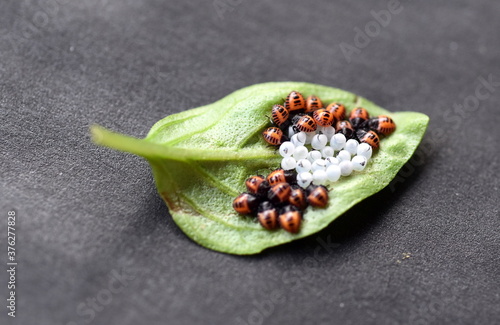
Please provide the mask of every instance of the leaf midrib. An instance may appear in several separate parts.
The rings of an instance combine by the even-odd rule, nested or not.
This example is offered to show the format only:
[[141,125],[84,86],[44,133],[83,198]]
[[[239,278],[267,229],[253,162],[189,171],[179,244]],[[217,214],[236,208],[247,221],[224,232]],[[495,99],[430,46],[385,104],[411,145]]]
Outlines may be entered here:
[[116,150],[132,153],[149,159],[154,158],[181,161],[185,162],[190,161],[236,161],[254,159],[267,159],[275,157],[274,152],[268,149],[223,149],[217,148],[217,150],[196,148],[192,149],[161,145],[144,139],[140,139],[113,132],[99,126],[95,125],[91,127],[91,132],[93,140],[96,144],[112,148]]

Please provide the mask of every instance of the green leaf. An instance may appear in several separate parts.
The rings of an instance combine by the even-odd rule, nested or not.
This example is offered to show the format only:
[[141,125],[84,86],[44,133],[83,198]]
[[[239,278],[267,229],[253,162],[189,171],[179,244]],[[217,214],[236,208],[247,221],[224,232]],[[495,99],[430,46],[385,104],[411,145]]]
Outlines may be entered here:
[[[147,159],[151,165],[158,191],[165,201],[176,224],[191,238],[204,247],[231,254],[256,254],[267,248],[289,242],[318,232],[358,202],[376,193],[388,185],[416,149],[425,132],[429,119],[426,115],[414,112],[389,112],[363,98],[342,90],[314,84],[291,82],[277,82],[253,85],[239,90],[212,104],[169,116],[156,123],[145,139],[138,139],[111,132],[97,126],[91,127],[94,143],[138,155]],[[348,111],[356,106],[365,107],[372,116],[384,114],[391,115],[397,126],[396,132],[381,141],[381,148],[374,155],[365,170],[343,178],[331,186],[330,201],[326,209],[307,208],[304,220],[299,234],[291,234],[283,230],[269,231],[260,226],[255,219],[238,215],[232,210],[232,200],[245,189],[244,181],[248,176],[267,173],[281,164],[279,154],[262,140],[261,133],[269,123],[270,110],[273,104],[281,103],[291,90],[297,90],[305,96],[316,94],[325,103],[336,101],[345,104]]]

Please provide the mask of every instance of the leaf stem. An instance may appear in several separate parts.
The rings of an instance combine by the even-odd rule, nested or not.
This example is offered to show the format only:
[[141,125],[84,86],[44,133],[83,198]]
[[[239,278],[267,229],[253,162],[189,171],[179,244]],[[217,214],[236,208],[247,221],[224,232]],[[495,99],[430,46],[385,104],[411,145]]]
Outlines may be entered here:
[[272,150],[254,149],[220,149],[214,150],[181,148],[164,145],[110,131],[98,125],[94,125],[90,127],[93,142],[99,145],[112,148],[121,151],[132,153],[143,157],[149,159],[159,158],[180,161],[234,161],[252,159],[265,159],[276,158],[276,154]]

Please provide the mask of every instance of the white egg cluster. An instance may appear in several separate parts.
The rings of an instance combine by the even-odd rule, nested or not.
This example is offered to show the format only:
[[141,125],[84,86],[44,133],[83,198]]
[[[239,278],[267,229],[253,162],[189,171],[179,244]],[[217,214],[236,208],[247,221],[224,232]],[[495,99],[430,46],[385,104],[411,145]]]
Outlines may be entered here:
[[[366,166],[368,161],[372,155],[372,147],[366,143],[359,144],[357,140],[351,139],[347,140],[345,136],[341,133],[335,134],[335,129],[332,127],[325,127],[313,132],[307,133],[301,132],[291,135],[290,141],[283,142],[279,148],[279,152],[282,157],[281,167],[285,170],[291,170],[295,169],[298,173],[297,178],[297,182],[301,187],[305,188],[312,183],[316,185],[322,185],[328,182],[337,182],[341,176],[348,176],[354,171],[362,171]],[[308,149],[309,144],[312,150]]]

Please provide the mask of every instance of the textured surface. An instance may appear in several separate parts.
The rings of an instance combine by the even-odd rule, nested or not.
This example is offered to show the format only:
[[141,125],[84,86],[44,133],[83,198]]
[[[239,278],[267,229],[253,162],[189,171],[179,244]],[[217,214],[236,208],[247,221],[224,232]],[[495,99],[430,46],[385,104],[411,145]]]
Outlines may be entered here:
[[[499,153],[500,47],[498,40],[500,3],[491,1],[403,2],[403,9],[366,42],[346,60],[339,44],[355,44],[356,29],[375,21],[370,12],[388,9],[385,1],[348,2],[314,1],[314,5],[301,1],[144,1],[88,0],[77,4],[67,1],[4,1],[0,13],[0,41],[1,178],[0,213],[16,208],[18,215],[18,318],[6,321],[6,308],[0,314],[1,324],[196,324],[219,323],[250,324],[313,323],[322,324],[399,323],[422,324],[431,323],[492,324],[499,314]],[[95,146],[90,141],[88,127],[93,123],[143,138],[151,126],[164,116],[212,102],[241,87],[262,82],[283,80],[307,81],[350,90],[392,111],[419,110],[432,118],[423,145],[393,185],[354,208],[317,235],[249,257],[236,257],[210,251],[193,243],[175,226],[157,192],[146,160]],[[6,247],[5,217],[0,218],[0,244]],[[6,272],[0,272],[1,297],[6,298]],[[490,74],[493,81],[489,88],[480,87]]]

